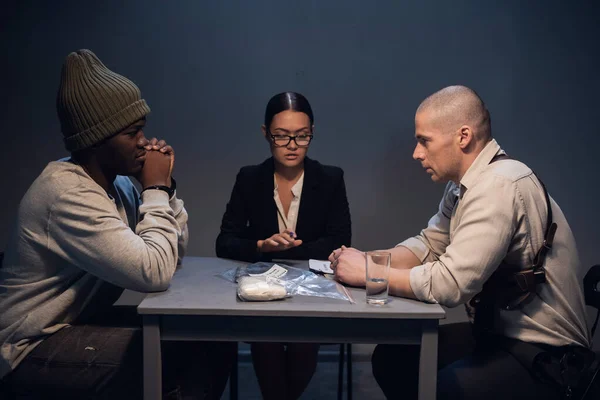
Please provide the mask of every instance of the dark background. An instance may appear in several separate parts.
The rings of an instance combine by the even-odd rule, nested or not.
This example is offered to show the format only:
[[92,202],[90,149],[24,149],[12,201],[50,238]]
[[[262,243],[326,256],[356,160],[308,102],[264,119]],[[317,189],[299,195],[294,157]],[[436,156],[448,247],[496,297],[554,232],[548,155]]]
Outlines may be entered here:
[[597,118],[600,102],[598,6],[592,1],[312,1],[102,1],[4,1],[0,13],[2,72],[0,117],[2,188],[0,215],[0,250],[6,243],[20,198],[48,161],[66,156],[55,110],[55,97],[62,62],[68,53],[80,48],[91,48],[107,66],[137,82],[152,109],[146,134],[166,139],[175,147],[178,190],[190,214],[190,256],[212,256],[220,221],[239,167],[260,162],[270,154],[260,131],[266,101],[275,93],[288,90],[304,93],[312,104],[316,120],[315,139],[308,154],[322,162],[344,168],[353,222],[353,245],[362,249],[389,247],[418,232],[436,210],[444,185],[434,185],[418,163],[412,160],[414,111],[422,99],[436,90],[455,83],[470,86],[482,96],[492,113],[494,136],[510,155],[527,163],[543,178],[550,192],[564,210],[576,237],[584,266],[599,263],[600,227],[598,160],[599,140]]

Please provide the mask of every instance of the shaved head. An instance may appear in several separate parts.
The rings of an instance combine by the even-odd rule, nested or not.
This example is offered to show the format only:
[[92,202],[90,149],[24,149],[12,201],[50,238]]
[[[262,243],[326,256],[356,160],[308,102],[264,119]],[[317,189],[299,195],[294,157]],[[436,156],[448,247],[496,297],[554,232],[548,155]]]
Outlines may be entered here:
[[427,97],[419,106],[416,113],[427,113],[438,127],[446,132],[454,131],[464,125],[470,126],[475,134],[477,140],[482,140],[486,143],[491,137],[491,124],[490,115],[484,103],[474,90],[464,86],[457,85],[447,87]]
[[471,89],[464,86],[449,86],[427,97],[418,107],[415,117],[415,137],[417,142],[413,156],[431,176],[432,180],[439,182],[451,181],[458,183],[479,154],[491,140],[491,128],[489,112],[480,97]]

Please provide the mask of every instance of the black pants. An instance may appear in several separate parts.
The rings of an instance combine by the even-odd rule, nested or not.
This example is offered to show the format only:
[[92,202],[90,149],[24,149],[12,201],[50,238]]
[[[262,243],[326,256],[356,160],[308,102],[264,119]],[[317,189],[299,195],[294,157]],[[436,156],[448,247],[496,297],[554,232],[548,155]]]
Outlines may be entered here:
[[[143,399],[142,332],[140,328],[87,325],[77,325],[64,328],[47,338],[28,355],[13,372],[3,379],[3,389],[7,398],[22,399]],[[172,399],[186,398],[219,399],[223,393],[231,367],[235,349],[231,343],[163,342],[163,382],[165,390],[165,398]]]
[[[528,369],[522,365],[510,354],[500,348],[492,345],[475,346],[470,323],[440,325],[438,347],[438,370],[437,399],[466,399],[470,400],[481,399],[489,400],[498,399],[537,399],[552,400],[561,398],[558,391],[534,378]],[[377,345],[372,357],[372,367],[375,378],[388,399],[417,399],[418,391],[418,371],[420,347],[412,345]]]

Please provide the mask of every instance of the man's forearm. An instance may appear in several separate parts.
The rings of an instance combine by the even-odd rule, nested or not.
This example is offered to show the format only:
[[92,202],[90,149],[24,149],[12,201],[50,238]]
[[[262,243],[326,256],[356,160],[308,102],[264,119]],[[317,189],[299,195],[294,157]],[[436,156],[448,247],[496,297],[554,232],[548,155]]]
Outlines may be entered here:
[[391,254],[391,269],[405,269],[409,270],[414,267],[422,264],[415,254],[406,247],[402,246],[398,246],[388,250]]
[[416,297],[411,287],[410,282],[410,269],[390,269],[389,284],[389,293],[394,296],[416,299]]

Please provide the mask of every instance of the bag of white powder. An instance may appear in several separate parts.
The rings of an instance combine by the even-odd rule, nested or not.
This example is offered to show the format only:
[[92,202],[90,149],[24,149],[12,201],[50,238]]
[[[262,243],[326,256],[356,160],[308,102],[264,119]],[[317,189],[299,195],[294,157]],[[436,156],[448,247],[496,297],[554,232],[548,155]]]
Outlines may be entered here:
[[218,275],[231,282],[237,283],[236,295],[240,301],[268,301],[282,299],[298,295],[305,296],[323,297],[348,301],[354,303],[352,296],[342,285],[335,281],[316,274],[308,270],[308,262],[305,269],[290,266],[283,263],[259,262],[229,269]]
[[267,277],[243,276],[238,281],[237,295],[241,300],[248,301],[265,301],[276,300],[284,298],[287,296],[287,292],[284,286],[278,283],[274,279]]

